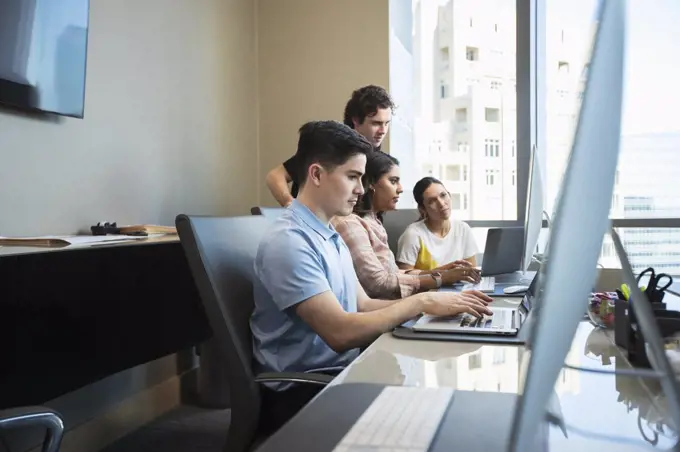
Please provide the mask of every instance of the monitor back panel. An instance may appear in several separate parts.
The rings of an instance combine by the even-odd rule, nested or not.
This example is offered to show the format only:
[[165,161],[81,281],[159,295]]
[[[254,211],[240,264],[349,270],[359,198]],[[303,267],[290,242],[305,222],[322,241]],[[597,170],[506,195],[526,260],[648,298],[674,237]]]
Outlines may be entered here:
[[521,269],[522,260],[524,253],[524,227],[505,227],[503,228],[493,228],[488,230],[482,265],[481,276],[491,276],[515,272]]

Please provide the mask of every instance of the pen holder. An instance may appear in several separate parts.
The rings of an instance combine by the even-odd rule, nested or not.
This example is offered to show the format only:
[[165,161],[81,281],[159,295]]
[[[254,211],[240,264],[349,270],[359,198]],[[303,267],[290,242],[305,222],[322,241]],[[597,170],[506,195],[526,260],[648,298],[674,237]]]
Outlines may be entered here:
[[[646,354],[644,335],[640,329],[636,319],[634,310],[628,300],[619,300],[615,306],[615,344],[624,349],[631,364],[640,367],[650,367],[650,363]],[[658,328],[662,337],[668,337],[680,331],[680,312],[666,309],[666,303],[650,303],[655,317]]]
[[665,295],[665,291],[658,290],[660,291],[655,291],[649,292],[646,294],[649,301],[654,304],[655,303],[662,303]]

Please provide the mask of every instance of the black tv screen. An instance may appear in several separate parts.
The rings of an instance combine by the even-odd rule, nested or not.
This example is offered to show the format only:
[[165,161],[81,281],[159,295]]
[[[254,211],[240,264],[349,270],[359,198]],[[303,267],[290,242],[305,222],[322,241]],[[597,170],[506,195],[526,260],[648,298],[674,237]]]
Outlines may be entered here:
[[85,85],[89,15],[89,0],[0,0],[0,103],[18,108],[81,118],[84,114]]

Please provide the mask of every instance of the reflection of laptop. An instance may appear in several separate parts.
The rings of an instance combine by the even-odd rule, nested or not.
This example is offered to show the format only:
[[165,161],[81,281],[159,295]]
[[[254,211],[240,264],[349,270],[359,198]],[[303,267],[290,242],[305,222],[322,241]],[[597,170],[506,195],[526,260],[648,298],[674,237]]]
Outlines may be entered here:
[[467,313],[449,317],[437,317],[424,314],[412,327],[413,331],[494,335],[514,336],[518,334],[521,327],[527,319],[533,304],[539,272],[537,272],[520,303],[517,307],[493,307],[494,303],[506,300],[516,304],[517,298],[497,298],[489,306],[493,312],[492,316],[475,317]]
[[472,289],[484,292],[494,292],[496,280],[495,275],[504,275],[516,272],[521,269],[524,250],[524,227],[504,227],[488,229],[481,269],[482,280],[476,284],[465,284],[462,290],[468,290]]

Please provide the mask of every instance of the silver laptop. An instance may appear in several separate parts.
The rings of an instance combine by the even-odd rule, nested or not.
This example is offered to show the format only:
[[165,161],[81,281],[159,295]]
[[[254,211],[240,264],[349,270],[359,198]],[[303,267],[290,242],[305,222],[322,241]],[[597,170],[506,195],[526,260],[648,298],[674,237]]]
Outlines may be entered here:
[[494,314],[490,316],[476,317],[466,313],[459,315],[447,317],[440,317],[424,315],[412,326],[413,331],[452,333],[475,334],[512,336],[517,335],[530,314],[533,305],[537,282],[540,272],[537,272],[517,307],[494,307],[493,305],[503,301],[512,304],[517,304],[518,297],[496,297],[489,307]]

